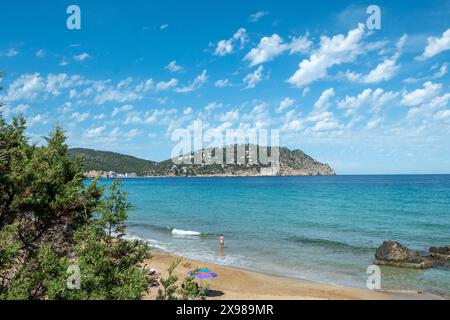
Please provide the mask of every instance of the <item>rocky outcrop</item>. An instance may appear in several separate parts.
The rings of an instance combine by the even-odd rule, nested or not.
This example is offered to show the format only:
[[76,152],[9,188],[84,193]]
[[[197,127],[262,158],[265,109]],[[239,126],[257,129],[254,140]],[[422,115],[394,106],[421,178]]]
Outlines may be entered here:
[[[275,148],[280,151],[272,153],[272,148],[246,144],[247,145],[231,145],[222,149],[209,148],[160,162],[149,161],[121,154],[87,149],[71,149],[67,152],[72,158],[80,157],[84,158],[83,165],[87,176],[110,177],[114,174],[119,177],[124,176],[126,172],[135,172],[138,176],[149,177],[233,176],[334,176],[335,172],[329,165],[320,162],[300,150],[290,150],[284,147]],[[228,158],[228,152],[233,148],[231,162]],[[214,161],[217,152],[222,152],[217,154],[217,159],[222,158],[222,161]],[[199,163],[195,161],[197,155],[200,159]],[[266,161],[261,161],[262,157]],[[271,161],[267,161],[269,157]]]
[[322,163],[314,159],[300,150],[296,150],[292,151],[286,148],[280,148],[280,168],[279,175],[284,176],[335,176],[335,171],[327,164]]
[[440,260],[450,260],[450,246],[446,246],[448,247],[441,247],[435,248],[437,247],[431,247],[429,250],[430,254],[433,259]]
[[398,267],[408,268],[425,269],[430,268],[434,265],[430,257],[420,256],[419,253],[411,250],[397,242],[391,241],[386,241],[376,250],[374,263],[377,265],[382,265]]

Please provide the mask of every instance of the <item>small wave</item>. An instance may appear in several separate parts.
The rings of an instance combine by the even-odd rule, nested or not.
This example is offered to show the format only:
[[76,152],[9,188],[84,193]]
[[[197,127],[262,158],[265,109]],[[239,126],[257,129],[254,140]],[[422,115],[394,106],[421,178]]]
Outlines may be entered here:
[[316,246],[338,250],[348,250],[360,252],[365,252],[372,251],[376,248],[364,247],[355,246],[342,242],[324,239],[309,238],[298,236],[291,236],[286,240],[294,242],[309,245]]
[[134,241],[136,240],[145,242],[149,244],[151,246],[155,248],[159,249],[163,251],[167,251],[167,247],[161,242],[157,240],[152,239],[143,237],[133,234],[126,234],[124,238],[127,240]]
[[130,223],[129,222],[127,226],[131,228],[130,229],[135,231],[140,229],[145,232],[147,231],[161,233],[165,234],[169,234],[173,236],[184,237],[200,237],[204,238],[210,236],[210,234],[196,231],[186,230],[171,227],[156,225],[145,223]]
[[165,233],[169,233],[171,232],[173,228],[156,225],[145,223],[129,223],[128,222],[127,227],[133,228],[137,228],[148,229],[148,230],[160,232]]
[[185,230],[175,229],[172,230],[172,235],[179,236],[201,236],[202,234],[201,232]]

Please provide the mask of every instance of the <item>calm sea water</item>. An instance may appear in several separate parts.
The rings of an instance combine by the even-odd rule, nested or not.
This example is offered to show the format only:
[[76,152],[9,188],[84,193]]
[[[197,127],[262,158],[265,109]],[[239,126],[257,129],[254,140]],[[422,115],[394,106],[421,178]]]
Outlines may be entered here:
[[[386,239],[397,240],[410,248],[426,252],[430,246],[450,246],[450,175],[397,175],[390,176],[283,177],[221,178],[175,178],[129,179],[123,181],[129,200],[136,207],[129,216],[128,231],[130,236],[146,239],[157,248],[187,257],[276,274],[322,282],[357,287],[365,287],[367,278],[366,269],[371,265],[376,248]],[[427,270],[414,270],[384,267],[382,271],[382,289],[422,290],[450,296],[450,265]],[[225,234],[226,246],[222,251],[218,247],[217,236]],[[104,179],[105,184],[112,182]]]

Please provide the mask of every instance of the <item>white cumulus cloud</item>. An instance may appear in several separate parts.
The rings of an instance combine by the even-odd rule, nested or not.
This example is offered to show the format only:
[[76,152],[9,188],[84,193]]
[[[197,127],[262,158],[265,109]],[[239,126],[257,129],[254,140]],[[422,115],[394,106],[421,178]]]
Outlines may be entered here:
[[83,122],[88,119],[89,115],[89,112],[79,113],[81,112],[74,112],[76,113],[72,113],[71,118],[77,122]]
[[258,12],[251,14],[249,18],[249,22],[253,22],[253,23],[257,22],[263,17],[269,14],[267,11],[258,11]]
[[104,125],[102,126],[101,126],[89,129],[84,133],[84,136],[88,138],[94,138],[98,137],[103,133],[106,128],[106,126]]
[[424,51],[421,56],[417,57],[417,59],[421,60],[425,60],[435,56],[445,51],[450,50],[450,29],[447,29],[442,35],[440,38],[436,37],[429,37],[427,40],[427,45],[424,50]]
[[432,99],[438,95],[442,87],[442,84],[435,84],[430,81],[424,82],[423,89],[417,89],[411,92],[407,92],[403,94],[403,98],[401,102],[404,106],[416,106],[428,102]]
[[387,81],[393,78],[397,73],[401,66],[397,64],[398,59],[400,58],[402,49],[407,37],[406,35],[403,35],[397,43],[397,50],[395,54],[391,57],[385,59],[382,63],[378,64],[376,68],[371,71],[365,76],[363,78],[363,83],[378,83],[383,81]]
[[373,90],[369,88],[364,90],[359,94],[355,96],[347,96],[343,99],[338,102],[337,107],[340,109],[346,109],[346,115],[352,114],[362,107],[365,106],[370,108],[370,111],[377,112],[383,106],[395,99],[400,93],[391,91],[387,92],[380,88]]
[[242,28],[239,28],[230,39],[224,40],[219,41],[216,46],[214,53],[214,55],[219,56],[224,56],[233,53],[235,47],[238,43],[239,44],[241,48],[248,40],[246,29]]
[[288,45],[284,43],[282,38],[278,34],[274,34],[269,37],[263,37],[260,41],[257,47],[252,49],[245,57],[244,60],[249,61],[251,67],[265,62],[270,61],[281,54],[287,49]]
[[291,98],[287,97],[286,96],[280,103],[276,111],[279,113],[283,112],[286,109],[292,106],[295,102],[295,100]]
[[165,69],[173,73],[179,72],[183,70],[183,68],[177,64],[176,60],[172,60],[165,68]]
[[315,102],[314,107],[315,109],[319,110],[323,110],[328,108],[330,104],[330,100],[335,94],[335,92],[333,88],[330,88],[323,91],[319,99]]
[[121,113],[126,112],[133,110],[133,106],[131,105],[123,105],[125,106],[114,108],[114,109],[111,115],[113,117]]
[[270,61],[271,61],[285,52],[289,50],[289,54],[301,53],[305,53],[311,47],[312,43],[307,36],[296,37],[292,38],[290,43],[286,43],[278,34],[274,34],[271,36],[261,37],[259,44],[255,48],[251,49],[249,53],[244,57],[244,61],[248,61],[250,67]]
[[176,87],[175,91],[181,93],[187,93],[195,90],[199,88],[206,82],[208,77],[207,74],[207,70],[203,70],[203,72],[199,75],[189,84],[183,87],[177,88]]
[[47,55],[46,54],[45,50],[41,49],[37,51],[35,55],[36,55],[37,58],[43,58]]
[[333,66],[352,62],[360,55],[364,52],[361,43],[361,41],[365,33],[363,24],[359,24],[357,28],[348,32],[347,36],[342,34],[336,35],[331,38],[326,36],[321,36],[320,47],[311,54],[309,58],[300,62],[298,70],[288,79],[288,84],[289,83],[297,87],[304,87],[320,79],[324,78],[327,74],[327,70]]
[[156,88],[157,91],[163,91],[168,90],[177,86],[178,84],[178,80],[173,78],[168,81],[165,82],[163,81],[157,83]]
[[243,81],[246,85],[246,87],[247,89],[254,88],[258,83],[262,81],[263,75],[263,73],[262,75],[264,69],[263,66],[260,65],[254,72],[247,74]]
[[75,61],[81,62],[86,61],[84,60],[88,59],[92,57],[87,53],[85,52],[78,55],[77,55],[73,57]]
[[219,88],[222,88],[231,86],[231,84],[229,80],[230,79],[220,79],[215,82],[215,86]]

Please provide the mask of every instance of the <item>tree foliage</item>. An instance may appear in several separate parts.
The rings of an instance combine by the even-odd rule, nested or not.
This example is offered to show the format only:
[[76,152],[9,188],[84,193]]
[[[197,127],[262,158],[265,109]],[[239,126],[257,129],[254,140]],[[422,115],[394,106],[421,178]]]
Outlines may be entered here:
[[[107,191],[95,180],[87,184],[84,176],[82,159],[69,157],[64,130],[59,126],[45,138],[45,145],[39,146],[30,144],[25,134],[26,122],[22,116],[15,117],[8,124],[0,112],[0,300],[7,299],[139,299],[147,292],[150,280],[142,265],[150,256],[148,245],[140,241],[125,240],[125,223],[131,206],[127,201],[119,181],[113,182]],[[179,291],[171,277],[164,283],[165,297],[172,298],[175,291],[188,299],[195,288],[190,279],[185,280],[185,291]],[[80,274],[70,273],[71,267],[76,267]],[[79,287],[68,286],[74,278]]]
[[156,299],[159,300],[202,300],[206,299],[206,294],[208,287],[205,285],[200,285],[194,281],[194,277],[190,276],[186,276],[179,287],[177,283],[179,279],[174,273],[175,269],[178,267],[182,260],[178,259],[172,263],[168,269],[168,274],[167,278],[161,278],[160,281],[161,287],[158,291]]
[[[121,191],[119,182],[113,183],[107,192],[94,181],[87,186],[82,173],[82,164],[80,160],[74,160],[67,155],[67,147],[63,130],[59,126],[46,138],[44,146],[30,145],[25,136],[25,121],[22,117],[14,118],[8,125],[0,113],[0,299],[139,299],[147,291],[148,279],[144,270],[139,267],[145,259],[149,258],[149,247],[142,242],[124,240],[125,222],[130,206],[126,201],[125,193]],[[80,290],[70,290],[67,285],[69,265],[77,265],[81,271]]]

